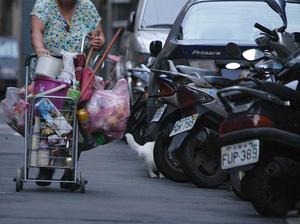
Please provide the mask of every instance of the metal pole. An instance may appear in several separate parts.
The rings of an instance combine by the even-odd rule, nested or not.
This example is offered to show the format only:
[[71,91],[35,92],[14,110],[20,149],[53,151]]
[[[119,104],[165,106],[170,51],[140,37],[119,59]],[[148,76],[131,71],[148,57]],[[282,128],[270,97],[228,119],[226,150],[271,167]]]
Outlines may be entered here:
[[20,80],[19,84],[21,85],[25,84],[25,78],[23,74],[25,73],[24,65],[25,61],[25,57],[33,52],[33,50],[31,46],[30,27],[31,26],[30,21],[30,13],[32,9],[35,2],[35,0],[29,0],[23,1],[25,0],[20,0],[21,16],[22,25],[21,30],[21,36],[20,47],[21,51],[20,62],[21,65],[20,70]]
[[19,59],[19,68],[20,68],[18,72],[18,78],[17,82],[18,86],[20,86],[24,83],[24,79],[22,74],[24,74],[23,71],[24,71],[23,66],[24,68],[23,49],[23,29],[22,31],[23,25],[23,0],[18,0],[18,11],[20,20],[19,23],[19,30],[20,30],[18,34],[19,50],[20,54]]
[[107,4],[107,20],[106,18],[107,26],[107,33],[106,35],[108,40],[111,40],[113,31],[112,24],[113,24],[112,22],[113,18],[112,13],[112,0],[109,0]]
[[3,33],[4,31],[4,22],[3,17],[4,5],[3,1],[0,1],[0,35],[1,35],[5,34]]

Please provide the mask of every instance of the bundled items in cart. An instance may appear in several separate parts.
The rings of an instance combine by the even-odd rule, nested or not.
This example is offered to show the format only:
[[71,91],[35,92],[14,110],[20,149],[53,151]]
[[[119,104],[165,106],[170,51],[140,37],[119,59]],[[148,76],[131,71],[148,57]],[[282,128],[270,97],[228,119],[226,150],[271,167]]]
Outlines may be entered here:
[[[25,86],[27,96],[20,94],[21,90],[14,88],[8,89],[6,97],[2,104],[7,123],[20,133],[24,135],[25,120],[26,107],[30,107],[28,111],[32,113],[29,122],[36,122],[35,116],[39,116],[41,125],[43,120],[46,125],[37,128],[42,135],[37,148],[46,148],[46,144],[51,148],[55,148],[56,145],[50,147],[49,143],[54,142],[42,138],[51,136],[52,141],[57,135],[60,143],[67,143],[66,136],[74,132],[74,125],[71,121],[78,118],[79,124],[79,144],[81,148],[93,148],[98,145],[104,144],[115,138],[122,138],[126,127],[126,123],[130,114],[129,99],[130,101],[126,80],[119,80],[114,89],[110,90],[105,90],[103,81],[96,75],[97,71],[101,68],[103,63],[114,43],[122,31],[119,30],[100,59],[90,63],[94,49],[91,48],[86,56],[81,52],[80,54],[63,51],[61,53],[62,57],[56,57],[49,55],[39,55],[38,57],[35,74],[32,78],[31,86]],[[34,128],[31,129],[33,136],[34,134]]]
[[44,98],[39,101],[39,102],[35,104],[35,106],[39,113],[42,118],[45,119],[50,128],[58,135],[61,136],[68,134],[72,131],[72,127],[64,117],[54,105],[48,98]]
[[[68,73],[68,81],[65,75],[65,80],[60,80],[58,72],[52,69],[52,74],[56,73],[55,77],[46,76],[45,72],[41,75],[38,69],[32,84],[32,91],[28,91],[28,106],[25,102],[25,96],[24,91],[16,88],[9,88],[7,92],[6,98],[2,103],[3,108],[7,123],[24,136],[25,118],[25,111],[26,107],[30,107],[28,111],[34,114],[30,117],[28,122],[34,122],[32,130],[32,136],[38,135],[36,130],[40,130],[40,135],[39,145],[34,140],[33,148],[43,149],[41,153],[45,155],[51,155],[51,150],[46,152],[45,148],[57,148],[57,145],[49,145],[54,139],[58,139],[60,144],[66,147],[67,140],[63,139],[74,131],[72,120],[76,114],[79,122],[79,145],[81,150],[90,149],[109,142],[113,139],[122,138],[126,127],[126,123],[130,113],[129,94],[127,86],[127,81],[124,79],[118,81],[115,87],[111,90],[104,90],[105,82],[99,77],[95,77],[91,87],[92,93],[91,98],[79,104],[81,95],[81,85],[74,73]],[[40,120],[41,126],[35,125],[36,121],[36,115]],[[43,139],[51,136],[51,141]],[[50,160],[47,162],[40,162],[47,165]],[[42,55],[39,59],[45,60]],[[55,59],[55,64],[56,62],[60,59]],[[49,55],[46,59],[49,60]],[[35,159],[33,161],[40,161]],[[68,100],[66,98],[74,100]]]
[[[49,167],[72,168],[73,166],[72,159],[73,161],[73,145],[76,138],[74,135],[74,129],[73,127],[75,120],[73,115],[75,107],[74,103],[66,99],[68,101],[62,109],[58,110],[54,105],[55,99],[51,99],[44,97],[46,98],[36,98],[29,106],[32,118],[29,122],[29,126],[31,131],[31,147],[30,165],[40,167]],[[74,108],[68,108],[65,106],[70,106],[72,103]]]

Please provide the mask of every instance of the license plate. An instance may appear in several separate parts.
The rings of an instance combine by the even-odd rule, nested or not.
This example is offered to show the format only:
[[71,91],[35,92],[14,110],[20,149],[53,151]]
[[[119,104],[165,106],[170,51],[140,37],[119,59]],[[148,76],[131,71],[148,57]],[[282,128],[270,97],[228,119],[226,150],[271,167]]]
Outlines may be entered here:
[[170,135],[169,136],[171,137],[183,132],[190,130],[193,128],[199,115],[197,114],[190,116],[182,119],[176,122]]
[[165,104],[157,110],[152,120],[150,121],[153,122],[158,122],[161,118],[164,113],[165,110],[167,106],[167,104]]
[[245,142],[244,142],[231,145],[225,146],[221,148],[222,162],[221,160],[222,168],[224,170],[236,167],[252,164],[257,163],[259,160],[259,156],[260,144],[259,140],[253,140]]

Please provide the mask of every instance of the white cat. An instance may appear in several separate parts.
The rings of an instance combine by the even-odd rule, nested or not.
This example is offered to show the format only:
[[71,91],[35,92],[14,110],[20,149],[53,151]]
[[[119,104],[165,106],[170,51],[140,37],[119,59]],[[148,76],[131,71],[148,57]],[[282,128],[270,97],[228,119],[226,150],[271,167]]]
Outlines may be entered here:
[[159,173],[154,162],[153,152],[155,144],[155,142],[149,142],[145,144],[142,146],[135,142],[134,138],[131,133],[127,133],[125,136],[127,140],[127,142],[130,148],[138,152],[139,157],[143,159],[146,163],[148,167],[148,172],[150,177],[153,178],[157,178],[155,177],[162,178],[163,178],[163,175]]

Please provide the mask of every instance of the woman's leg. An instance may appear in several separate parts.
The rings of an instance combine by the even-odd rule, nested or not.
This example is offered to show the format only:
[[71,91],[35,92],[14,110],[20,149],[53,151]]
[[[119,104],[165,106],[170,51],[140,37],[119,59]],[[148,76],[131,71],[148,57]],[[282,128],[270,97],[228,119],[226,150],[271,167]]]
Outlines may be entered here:
[[[74,170],[72,169],[65,169],[64,173],[61,179],[63,181],[73,181],[74,179]],[[62,182],[64,183],[60,183],[60,187],[64,189],[75,189],[79,187],[76,183],[66,183]],[[81,154],[81,152],[80,147],[78,147],[78,162]]]
[[[37,178],[35,179],[40,180],[51,180],[53,176],[55,169],[43,168],[39,168],[39,172]],[[52,183],[50,182],[45,182],[37,181],[36,184],[40,186],[48,186]]]

